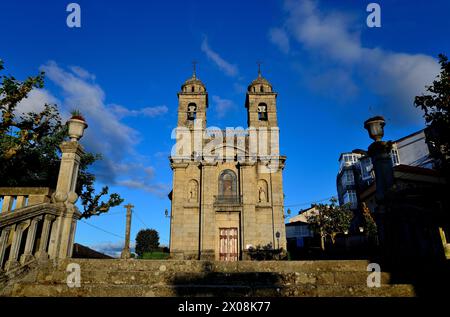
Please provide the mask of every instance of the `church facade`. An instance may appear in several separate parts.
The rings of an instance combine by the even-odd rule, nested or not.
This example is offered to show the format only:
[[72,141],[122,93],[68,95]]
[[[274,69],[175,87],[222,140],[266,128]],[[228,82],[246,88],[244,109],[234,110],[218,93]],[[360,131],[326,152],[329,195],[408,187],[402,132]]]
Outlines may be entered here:
[[178,121],[175,135],[176,141],[169,161],[173,172],[173,187],[169,197],[171,201],[170,224],[170,250],[172,259],[197,259],[234,261],[248,258],[248,250],[255,247],[271,245],[273,249],[280,248],[286,249],[286,243],[284,217],[282,174],[286,157],[279,154],[277,111],[277,93],[273,91],[271,84],[258,71],[258,77],[248,86],[245,104],[249,127],[245,129],[212,130],[207,128],[206,123],[208,104],[208,93],[204,84],[197,78],[194,70],[193,76],[184,82],[178,95]]

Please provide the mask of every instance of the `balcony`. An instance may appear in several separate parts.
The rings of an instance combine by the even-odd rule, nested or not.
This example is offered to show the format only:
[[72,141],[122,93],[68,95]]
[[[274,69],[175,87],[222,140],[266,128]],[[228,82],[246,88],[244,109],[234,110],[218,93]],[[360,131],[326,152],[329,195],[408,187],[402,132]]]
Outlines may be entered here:
[[216,195],[218,196],[214,196],[214,205],[226,206],[227,205],[241,205],[242,201],[242,196],[238,195]]

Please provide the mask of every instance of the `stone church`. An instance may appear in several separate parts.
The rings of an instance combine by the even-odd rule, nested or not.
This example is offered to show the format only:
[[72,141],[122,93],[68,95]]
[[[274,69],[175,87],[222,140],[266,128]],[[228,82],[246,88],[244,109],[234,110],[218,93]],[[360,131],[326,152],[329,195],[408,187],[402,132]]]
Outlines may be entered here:
[[248,128],[234,131],[233,139],[228,137],[229,128],[220,131],[207,129],[206,124],[208,104],[208,93],[204,84],[196,75],[194,70],[192,77],[184,82],[178,95],[178,121],[176,131],[176,150],[172,149],[170,162],[173,173],[173,188],[169,196],[171,200],[170,225],[170,250],[172,259],[192,259],[234,261],[248,258],[248,250],[255,247],[271,245],[273,249],[282,248],[286,251],[286,242],[284,218],[282,174],[286,157],[279,154],[276,94],[269,83],[258,70],[258,76],[247,88],[245,106],[247,113]]

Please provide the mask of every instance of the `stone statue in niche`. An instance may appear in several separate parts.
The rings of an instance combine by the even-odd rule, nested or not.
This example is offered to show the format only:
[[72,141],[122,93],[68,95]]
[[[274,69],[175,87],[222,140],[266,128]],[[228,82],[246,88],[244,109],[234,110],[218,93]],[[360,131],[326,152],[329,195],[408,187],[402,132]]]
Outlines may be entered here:
[[266,192],[265,191],[262,185],[261,187],[260,185],[259,190],[259,200],[260,204],[262,202],[266,202],[267,200]]
[[188,191],[188,201],[191,202],[196,202],[197,200],[198,192],[198,188],[197,183],[195,180],[191,180],[193,181],[190,181]]

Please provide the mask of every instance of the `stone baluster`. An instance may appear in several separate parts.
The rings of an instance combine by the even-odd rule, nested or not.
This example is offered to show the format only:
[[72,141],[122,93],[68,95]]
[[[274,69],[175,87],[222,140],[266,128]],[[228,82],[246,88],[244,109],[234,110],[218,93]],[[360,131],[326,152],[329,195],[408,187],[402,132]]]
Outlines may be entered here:
[[11,211],[14,200],[14,196],[4,196],[1,210],[2,213],[6,213]]
[[16,202],[15,209],[18,209],[26,206],[26,198],[28,197],[24,196],[17,196]]
[[20,263],[23,265],[33,259],[33,255],[32,253],[36,238],[36,233],[39,221],[44,217],[40,216],[32,219],[29,227],[24,251],[24,254],[21,255],[20,259]]
[[48,258],[47,247],[49,239],[52,222],[55,218],[54,216],[50,215],[45,215],[43,222],[43,226],[38,250],[35,255],[38,260],[47,260]]
[[9,258],[5,265],[5,270],[8,271],[13,269],[19,266],[18,258],[19,256],[19,250],[21,243],[23,235],[24,230],[29,226],[31,220],[27,220],[16,225],[16,228],[14,232],[10,250],[9,257]]
[[9,226],[10,227],[3,228],[1,232],[0,239],[0,271],[2,271],[2,265],[4,261],[5,252],[8,244],[11,231],[12,229],[13,231],[13,227]]

